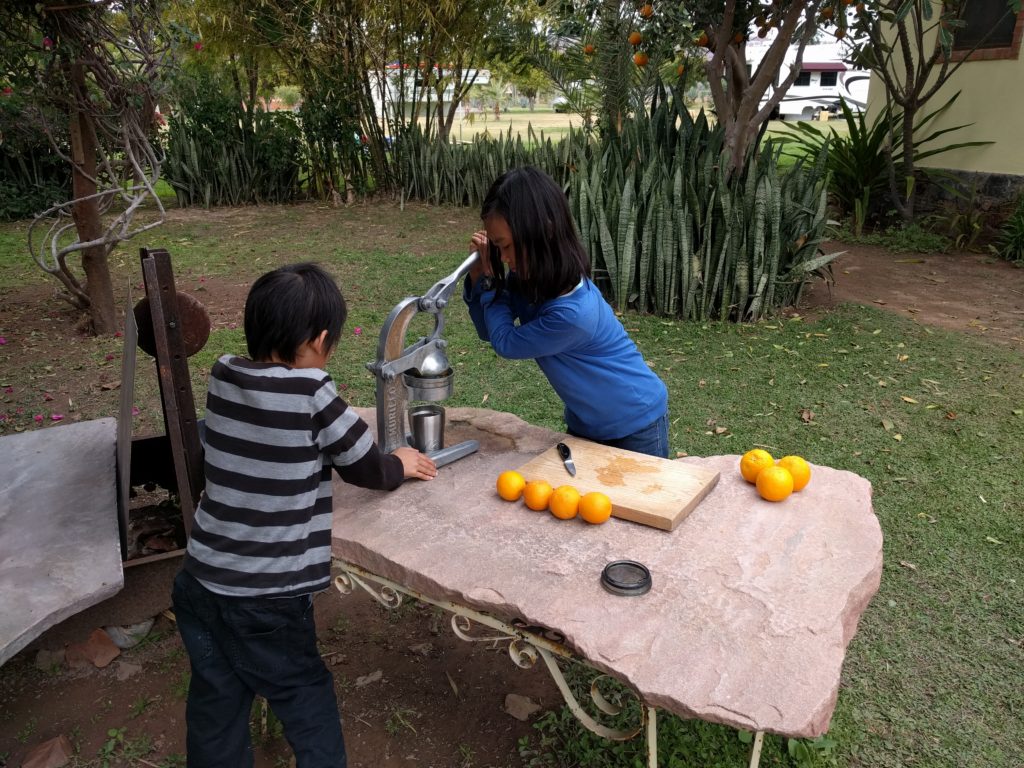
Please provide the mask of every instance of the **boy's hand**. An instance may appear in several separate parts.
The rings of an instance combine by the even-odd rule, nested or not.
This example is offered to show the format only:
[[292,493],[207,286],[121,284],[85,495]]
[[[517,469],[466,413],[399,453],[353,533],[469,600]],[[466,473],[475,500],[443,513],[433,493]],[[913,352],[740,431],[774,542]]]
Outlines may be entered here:
[[392,453],[402,461],[405,479],[414,478],[425,480],[432,480],[437,474],[437,469],[434,461],[424,454],[411,447],[399,447]]

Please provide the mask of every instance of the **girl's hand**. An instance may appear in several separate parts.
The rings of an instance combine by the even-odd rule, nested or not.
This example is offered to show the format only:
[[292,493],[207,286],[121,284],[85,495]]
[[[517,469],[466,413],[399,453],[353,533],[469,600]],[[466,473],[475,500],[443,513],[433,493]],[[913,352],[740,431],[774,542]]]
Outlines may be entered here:
[[475,250],[478,254],[478,259],[470,266],[469,276],[474,284],[481,275],[492,275],[489,256],[490,251],[488,238],[485,231],[476,231],[471,238],[471,252]]
[[405,479],[415,478],[423,480],[432,480],[437,474],[437,469],[434,461],[424,454],[411,447],[400,447],[392,453],[402,461]]

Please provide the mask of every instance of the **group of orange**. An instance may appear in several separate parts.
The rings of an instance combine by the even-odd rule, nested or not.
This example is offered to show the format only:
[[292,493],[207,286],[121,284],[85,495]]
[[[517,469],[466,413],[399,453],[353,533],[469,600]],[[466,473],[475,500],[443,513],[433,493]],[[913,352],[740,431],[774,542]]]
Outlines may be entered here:
[[527,481],[521,473],[513,470],[503,471],[498,477],[496,484],[497,493],[502,499],[512,502],[522,499],[528,508],[535,511],[550,511],[556,518],[567,520],[578,516],[591,525],[605,523],[611,515],[612,504],[608,496],[599,492],[591,492],[581,495],[573,485],[564,485],[554,488],[546,480],[535,480]]
[[743,455],[740,462],[740,470],[744,480],[755,485],[758,492],[764,499],[775,502],[784,500],[794,492],[799,492],[809,483],[811,474],[810,466],[802,457],[793,455],[786,456],[776,462],[768,451],[761,449],[753,449]]

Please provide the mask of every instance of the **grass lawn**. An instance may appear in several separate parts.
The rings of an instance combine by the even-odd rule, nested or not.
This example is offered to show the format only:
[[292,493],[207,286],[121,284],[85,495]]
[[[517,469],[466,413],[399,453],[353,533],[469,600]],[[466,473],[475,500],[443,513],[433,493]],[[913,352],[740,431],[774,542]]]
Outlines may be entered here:
[[[754,446],[858,473],[870,480],[885,539],[883,580],[850,645],[830,735],[835,747],[806,765],[1018,768],[1024,749],[1024,593],[1024,543],[1021,514],[1024,417],[1024,357],[1019,350],[993,347],[982,340],[928,329],[881,310],[849,306],[813,323],[797,318],[747,325],[678,322],[628,314],[622,320],[670,391],[671,449],[697,455],[740,453]],[[462,261],[469,233],[477,224],[474,211],[380,204],[341,209],[313,205],[174,213],[168,223],[116,252],[117,279],[138,282],[137,249],[142,244],[169,248],[180,284],[190,290],[200,275],[219,275],[243,282],[280,263],[317,258],[339,277],[350,305],[350,321],[330,369],[353,404],[372,406],[374,382],[363,365],[374,357],[379,326],[401,297],[420,294]],[[481,406],[514,413],[530,422],[560,429],[561,405],[532,361],[501,361],[477,339],[464,307],[455,301],[445,320],[456,377],[452,406]],[[525,752],[535,751],[538,765],[641,766],[640,743],[610,748],[563,714],[548,716]],[[660,718],[660,765],[743,765],[747,748],[731,729],[672,721]],[[24,224],[0,225],[0,292],[40,280],[22,257]],[[245,350],[241,330],[218,323],[205,349],[190,361],[198,402],[205,390],[202,374],[219,354]],[[761,765],[798,765],[771,736]],[[0,327],[0,336],[18,331]]]

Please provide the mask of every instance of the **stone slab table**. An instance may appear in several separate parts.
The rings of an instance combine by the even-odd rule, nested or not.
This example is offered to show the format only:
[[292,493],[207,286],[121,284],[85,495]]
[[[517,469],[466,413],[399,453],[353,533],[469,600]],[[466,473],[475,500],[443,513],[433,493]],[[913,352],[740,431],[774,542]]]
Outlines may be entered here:
[[116,490],[116,419],[104,418],[0,437],[0,605],[0,664],[4,663],[41,633],[66,618],[117,593],[124,586],[118,524]]
[[[392,493],[356,489],[336,480],[333,556],[426,596],[508,619],[516,618],[561,633],[566,646],[591,666],[630,685],[647,707],[752,731],[810,738],[826,732],[836,703],[843,657],[863,611],[879,586],[882,564],[882,533],[872,507],[870,482],[855,474],[813,464],[811,485],[782,503],[767,503],[739,476],[739,455],[680,459],[722,473],[718,485],[672,533],[613,518],[601,527],[558,519],[497,498],[493,483],[501,471],[518,467],[559,440],[560,434],[529,425],[512,415],[487,410],[449,408],[447,445],[470,438],[480,440],[480,451],[442,468],[433,482],[410,481]],[[598,580],[606,563],[619,559],[639,560],[651,569],[653,588],[641,597],[616,596],[605,591]],[[375,425],[373,409],[362,409],[361,416]]]

